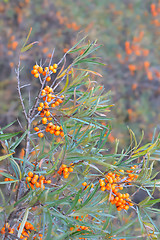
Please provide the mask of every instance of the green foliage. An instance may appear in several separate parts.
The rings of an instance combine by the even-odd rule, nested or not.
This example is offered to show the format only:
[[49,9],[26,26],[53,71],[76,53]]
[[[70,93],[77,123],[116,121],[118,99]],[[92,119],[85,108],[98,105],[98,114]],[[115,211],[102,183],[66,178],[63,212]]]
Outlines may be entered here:
[[[90,57],[92,53],[100,47],[96,41],[85,43],[85,38],[72,47],[58,63],[58,70],[56,75],[51,75],[51,84],[46,82],[46,76],[43,80],[39,77],[41,86],[38,94],[35,102],[27,111],[27,102],[23,98],[19,87],[19,96],[26,119],[26,124],[23,128],[23,133],[3,133],[1,128],[0,140],[5,153],[0,159],[6,162],[5,169],[1,170],[2,179],[1,184],[6,184],[9,189],[9,198],[4,190],[0,191],[3,201],[0,209],[1,229],[6,222],[16,229],[12,234],[6,224],[5,233],[1,232],[2,238],[13,239],[23,236],[23,229],[29,221],[35,228],[26,239],[31,239],[35,236],[39,239],[41,233],[44,240],[55,239],[59,240],[70,239],[138,239],[158,239],[160,232],[154,218],[160,212],[156,204],[160,202],[160,198],[154,199],[154,193],[159,187],[159,181],[154,179],[154,162],[159,160],[159,136],[151,143],[142,145],[142,137],[138,143],[133,131],[129,130],[131,140],[128,149],[119,150],[118,146],[119,142],[116,139],[114,153],[110,153],[107,148],[108,138],[111,132],[111,119],[108,114],[112,105],[109,98],[109,93],[104,93],[104,88],[98,85],[97,81],[92,81],[93,75],[102,76],[93,70],[88,69],[88,64],[99,64],[98,59]],[[41,93],[46,85],[51,86],[56,96],[61,97],[62,92],[64,96],[64,102],[52,112],[52,123],[62,126],[64,137],[59,138],[46,132],[44,138],[39,139],[33,130],[34,126],[39,126],[44,133],[45,127],[41,122],[40,113],[36,110],[41,100]],[[127,192],[129,197],[123,197],[129,209],[123,209],[112,202],[111,198],[117,197],[115,189],[120,187],[124,196]],[[29,183],[30,172],[39,177],[43,175],[46,180],[38,188]],[[132,198],[139,190],[144,190],[148,196],[137,204]],[[62,164],[66,165],[65,169],[74,168],[67,177],[60,171]],[[73,61],[69,66],[65,64],[65,58],[69,54],[74,54]],[[24,146],[24,156],[19,156],[18,149],[19,145]],[[108,184],[109,189],[102,190],[101,180]],[[114,187],[108,177],[113,175],[116,179]],[[20,86],[19,67],[17,73],[18,86]],[[86,68],[79,68],[79,65],[84,63]],[[30,34],[29,34],[23,48],[25,48]],[[53,58],[47,66],[51,66]],[[83,48],[83,55],[79,52]],[[47,180],[52,180],[48,185]],[[88,186],[83,186],[85,181]],[[21,224],[18,230],[19,222]]]

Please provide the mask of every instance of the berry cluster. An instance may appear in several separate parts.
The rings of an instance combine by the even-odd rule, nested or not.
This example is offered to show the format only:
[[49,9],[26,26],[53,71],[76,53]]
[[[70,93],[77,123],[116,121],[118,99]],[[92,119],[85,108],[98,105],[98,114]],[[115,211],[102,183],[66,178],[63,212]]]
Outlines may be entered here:
[[55,73],[58,71],[56,70],[58,66],[56,65],[58,64],[53,64],[53,66],[46,67],[43,69],[44,68],[40,66],[36,64],[37,65],[34,65],[32,70],[31,73],[32,74],[33,74],[35,78],[38,78],[40,75],[41,73],[45,78],[46,76],[46,81],[48,81],[48,83],[51,79],[50,75],[52,74],[50,73]]
[[70,165],[70,167],[66,167],[68,166],[64,164],[62,164],[57,173],[60,175],[61,175],[62,173],[64,178],[68,178],[69,177],[69,173],[74,171],[73,170],[74,167],[72,162]]
[[[36,233],[36,230],[32,224],[28,222],[26,222],[23,230],[22,231],[22,235],[21,233],[20,239],[27,240],[29,237],[29,233],[30,235],[31,231],[35,231]],[[42,240],[42,236],[44,235],[40,234],[39,233],[39,238],[40,236],[39,240]],[[17,228],[18,231],[21,225],[21,223],[20,223]],[[36,236],[32,238],[34,239],[38,238],[36,237]]]
[[[120,238],[122,239],[118,239],[121,240],[127,240],[124,238]],[[115,238],[113,239],[111,240],[118,240]]]
[[[88,230],[89,228],[85,226],[81,226],[77,225],[76,228],[77,228],[76,231],[79,231]],[[77,220],[79,219],[81,222],[82,220],[81,218],[80,220],[78,216],[74,218]],[[70,231],[73,231],[74,229],[74,227],[70,227]],[[81,237],[78,239],[83,239],[84,240],[88,238],[81,238]],[[82,218],[84,217],[82,216],[81,216]]]
[[0,232],[1,234],[5,234],[6,231],[11,234],[13,234],[15,229],[14,228],[10,228],[10,226],[8,223],[4,224],[4,228],[3,226]]
[[[85,187],[84,191],[85,190],[90,186],[90,184],[87,184],[86,182],[83,182],[82,185],[83,186]],[[91,189],[92,187],[93,189],[94,185],[93,182],[91,185]]]
[[124,181],[129,185],[131,185],[131,182],[137,179],[138,177],[138,175],[133,174],[133,170],[136,169],[137,167],[137,165],[135,165],[131,167],[132,170],[128,170],[125,172],[129,173],[127,179]]
[[[80,221],[82,221],[84,217],[83,215],[82,215],[83,216],[77,216],[73,218]],[[88,214],[86,214],[85,218],[88,217]],[[75,211],[75,210],[74,209],[74,211]]]
[[[53,113],[50,111],[61,103],[63,102],[64,96],[58,96],[53,94],[53,90],[51,87],[47,86],[41,91],[41,96],[43,97],[43,101],[45,102],[40,102],[38,107],[37,109],[40,113],[40,115],[42,119],[41,123],[44,125],[48,124],[46,125],[45,131],[55,135],[58,136],[60,135],[62,137],[64,136],[64,132],[63,131],[62,126],[58,126],[57,124],[53,124],[52,119],[53,121],[53,116],[52,118]],[[34,129],[39,134],[37,135],[41,138],[45,135],[40,131],[39,127],[36,126]],[[50,103],[50,107],[49,105]]]
[[30,188],[35,189],[35,187],[37,188],[41,188],[45,189],[44,183],[45,184],[50,184],[51,182],[51,180],[46,180],[44,176],[40,175],[42,176],[39,176],[35,174],[35,176],[31,171],[28,173],[28,177],[26,177],[26,183],[28,188],[32,187]]
[[14,179],[9,178],[5,178],[4,181],[14,181]]
[[[133,203],[132,203],[128,193],[124,194],[120,193],[119,190],[123,190],[123,185],[121,184],[130,185],[133,180],[137,179],[138,175],[132,174],[133,170],[127,170],[127,173],[129,173],[127,177],[122,177],[120,176],[122,175],[111,172],[110,172],[104,177],[106,177],[104,180],[102,179],[99,180],[101,191],[106,191],[104,190],[112,191],[112,195],[110,196],[109,201],[113,204],[115,204],[118,211],[120,211],[123,209],[128,210],[129,208],[129,206],[133,206]],[[134,169],[138,166],[134,165],[131,169]],[[122,173],[124,173],[124,171],[122,170],[118,170]]]

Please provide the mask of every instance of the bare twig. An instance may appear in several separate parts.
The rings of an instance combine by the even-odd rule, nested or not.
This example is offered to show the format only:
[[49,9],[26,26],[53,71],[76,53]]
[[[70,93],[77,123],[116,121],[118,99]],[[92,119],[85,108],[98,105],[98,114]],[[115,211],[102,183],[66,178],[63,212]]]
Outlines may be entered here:
[[20,86],[20,89],[28,86],[31,86],[31,84],[26,84],[22,86]]
[[19,75],[20,69],[20,59],[19,62],[17,70],[16,71],[15,69],[18,83],[17,89],[18,89],[19,96],[23,110],[25,117],[28,123],[28,118],[27,114],[23,100],[20,88],[20,79]]

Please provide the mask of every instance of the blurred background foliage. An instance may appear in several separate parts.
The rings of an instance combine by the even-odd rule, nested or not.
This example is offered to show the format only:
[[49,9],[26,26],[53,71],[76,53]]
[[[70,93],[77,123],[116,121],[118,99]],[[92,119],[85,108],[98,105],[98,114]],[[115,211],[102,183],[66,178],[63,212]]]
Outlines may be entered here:
[[[1,34],[0,39],[0,100],[1,104],[0,113],[0,127],[14,120],[16,116],[20,117],[20,104],[17,100],[17,84],[15,74],[15,69],[19,60],[20,50],[25,40],[31,26],[32,27],[31,42],[38,41],[31,49],[31,50],[21,54],[20,58],[23,66],[23,74],[22,83],[28,83],[32,82],[31,92],[34,93],[38,86],[30,72],[35,61],[48,61],[54,48],[55,48],[55,62],[59,60],[67,50],[77,42],[81,38],[88,35],[88,39],[94,40],[98,38],[98,43],[104,45],[97,51],[96,55],[100,56],[100,62],[107,64],[103,67],[101,66],[94,69],[102,74],[104,78],[93,76],[93,81],[101,81],[101,84],[105,86],[106,91],[112,90],[112,101],[115,105],[112,109],[112,115],[114,119],[112,122],[113,131],[110,135],[109,139],[112,144],[116,138],[120,139],[121,147],[128,143],[129,136],[127,124],[139,138],[143,129],[145,133],[145,141],[151,141],[154,129],[159,124],[160,116],[160,55],[159,51],[160,47],[159,43],[160,37],[160,1],[148,0],[84,0],[60,0],[56,1],[48,0],[1,0],[0,5],[0,30]],[[24,97],[29,95],[24,92]]]

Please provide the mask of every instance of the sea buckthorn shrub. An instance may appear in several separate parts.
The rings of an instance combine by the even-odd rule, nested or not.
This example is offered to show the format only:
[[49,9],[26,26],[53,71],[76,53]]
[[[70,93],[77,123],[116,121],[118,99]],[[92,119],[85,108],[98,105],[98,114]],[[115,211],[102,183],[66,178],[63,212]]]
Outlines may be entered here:
[[[2,85],[6,87],[9,93],[4,101],[3,96],[3,87],[0,90],[0,100],[5,102],[5,106],[1,110],[1,115],[0,124],[8,118],[6,112],[7,107],[13,109],[12,104],[16,100],[15,87],[10,90],[10,83],[16,84],[14,72],[18,57],[21,43],[20,39],[24,39],[28,30],[28,26],[34,26],[32,37],[32,41],[38,41],[38,45],[30,52],[26,55],[22,55],[21,58],[26,60],[24,75],[29,73],[36,58],[44,58],[49,61],[52,50],[52,38],[56,47],[56,54],[53,59],[59,60],[62,52],[67,52],[71,46],[75,44],[79,32],[86,32],[92,38],[98,35],[99,41],[105,46],[99,54],[108,64],[104,70],[99,68],[95,71],[103,71],[102,85],[107,89],[112,89],[113,101],[118,102],[112,110],[115,116],[114,129],[109,136],[109,141],[112,143],[116,137],[121,138],[120,144],[122,147],[128,143],[126,123],[132,128],[138,137],[141,135],[141,129],[145,130],[145,139],[151,142],[155,124],[156,126],[159,122],[160,118],[158,114],[160,109],[159,104],[160,82],[159,55],[159,50],[160,0],[155,0],[147,1],[137,0],[131,1],[107,0],[92,0],[83,1],[73,0],[60,1],[45,0],[41,1],[37,0],[32,1],[28,0],[16,0],[12,1],[6,0],[0,1],[0,12],[2,20],[0,23],[0,29],[2,30],[0,46],[0,55]],[[14,118],[19,109],[15,107],[11,114]],[[33,92],[36,88],[35,80],[32,84]],[[39,46],[41,51],[37,50]]]
[[[0,161],[5,161],[5,169],[1,169],[1,186],[5,186],[0,192],[1,197],[0,220],[0,229],[1,239],[21,239],[26,240],[33,239],[46,240],[55,239],[59,240],[72,239],[158,239],[160,235],[158,226],[156,226],[157,214],[159,210],[156,205],[160,200],[154,198],[154,192],[159,186],[159,181],[154,180],[157,173],[154,167],[154,161],[159,160],[159,137],[146,145],[142,145],[142,137],[138,142],[133,131],[129,128],[130,138],[130,145],[119,152],[118,140],[114,141],[114,151],[110,151],[107,147],[108,141],[111,131],[111,121],[109,111],[114,106],[110,103],[109,94],[91,77],[95,75],[102,77],[99,73],[89,69],[89,67],[83,68],[79,65],[85,63],[85,65],[95,64],[104,65],[99,61],[89,56],[101,46],[96,41],[85,43],[85,37],[66,52],[62,59],[54,63],[54,50],[48,65],[41,60],[35,63],[30,71],[30,77],[39,84],[39,88],[28,104],[22,93],[21,88],[28,88],[28,85],[21,85],[21,66],[19,62],[16,72],[18,87],[18,92],[25,120],[18,119],[21,130],[17,132],[9,132],[8,129],[15,123],[13,122],[0,130],[0,140],[4,155],[0,157]],[[133,198],[141,189],[145,192],[146,196],[138,204]],[[69,54],[73,54],[73,62],[66,66],[66,59]],[[29,49],[33,44],[25,44],[22,49]],[[20,143],[23,147],[20,153],[18,148]]]

